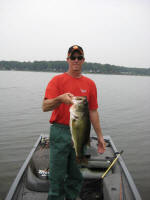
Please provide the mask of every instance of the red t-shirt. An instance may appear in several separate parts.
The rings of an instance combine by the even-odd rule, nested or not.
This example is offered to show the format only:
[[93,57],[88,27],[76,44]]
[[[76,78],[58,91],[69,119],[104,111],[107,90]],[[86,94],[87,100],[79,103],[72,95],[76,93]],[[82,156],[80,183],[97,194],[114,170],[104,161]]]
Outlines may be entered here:
[[[95,83],[90,79],[82,75],[80,78],[75,78],[66,73],[62,73],[64,74],[56,75],[48,84],[45,94],[45,99],[49,99],[56,98],[56,97],[65,93],[71,93],[75,96],[87,96],[88,101],[89,105],[89,110],[93,110],[98,108],[97,97],[97,91]],[[69,105],[62,103],[57,108],[53,110],[50,120],[50,123],[54,123],[54,122],[62,124],[69,125],[70,114],[69,109],[71,105]]]

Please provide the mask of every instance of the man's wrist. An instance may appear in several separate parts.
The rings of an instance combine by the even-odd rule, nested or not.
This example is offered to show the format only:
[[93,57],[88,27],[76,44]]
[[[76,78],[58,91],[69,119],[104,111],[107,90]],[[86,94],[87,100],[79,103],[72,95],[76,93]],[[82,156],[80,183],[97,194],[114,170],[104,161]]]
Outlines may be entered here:
[[61,94],[60,96],[56,97],[56,102],[61,104],[62,103],[63,103]]
[[98,143],[101,143],[102,139],[103,141],[103,136],[99,136],[98,139]]

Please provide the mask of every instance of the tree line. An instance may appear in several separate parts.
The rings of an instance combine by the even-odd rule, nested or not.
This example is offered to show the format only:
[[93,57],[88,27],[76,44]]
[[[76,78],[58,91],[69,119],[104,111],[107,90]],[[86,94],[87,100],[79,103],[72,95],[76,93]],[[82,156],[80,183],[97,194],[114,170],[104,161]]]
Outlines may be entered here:
[[[66,72],[68,68],[68,65],[66,61],[39,61],[29,62],[9,61],[0,61],[0,70],[7,70],[26,71],[34,71],[53,72]],[[130,68],[121,66],[117,66],[108,64],[92,63],[85,62],[83,65],[82,71],[85,73],[94,73],[105,74],[109,74],[136,75],[143,75],[150,76],[150,68]]]

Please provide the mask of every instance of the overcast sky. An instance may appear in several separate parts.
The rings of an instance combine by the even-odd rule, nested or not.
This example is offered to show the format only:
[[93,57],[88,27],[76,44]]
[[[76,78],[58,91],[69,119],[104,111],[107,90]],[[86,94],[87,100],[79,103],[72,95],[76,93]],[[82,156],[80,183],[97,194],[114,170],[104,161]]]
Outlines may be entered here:
[[83,47],[85,54],[85,58],[87,62],[107,63],[121,66],[132,67],[139,67],[146,68],[150,67],[150,0],[70,0],[0,0],[0,60],[13,60],[24,61],[47,60],[65,60],[69,46],[77,44]]

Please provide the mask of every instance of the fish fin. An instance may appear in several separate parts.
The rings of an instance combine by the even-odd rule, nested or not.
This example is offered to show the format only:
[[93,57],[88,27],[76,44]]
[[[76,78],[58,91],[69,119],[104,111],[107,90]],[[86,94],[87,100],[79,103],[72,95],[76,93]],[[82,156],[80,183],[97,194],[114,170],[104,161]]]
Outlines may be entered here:
[[88,160],[85,156],[81,158],[77,157],[76,156],[76,160],[78,164],[82,164],[87,165],[88,164]]
[[85,146],[91,147],[89,146],[91,146],[90,143],[91,142],[90,137],[89,137],[85,144]]
[[90,143],[90,137],[87,143],[87,146],[91,147],[89,146],[91,146]]

